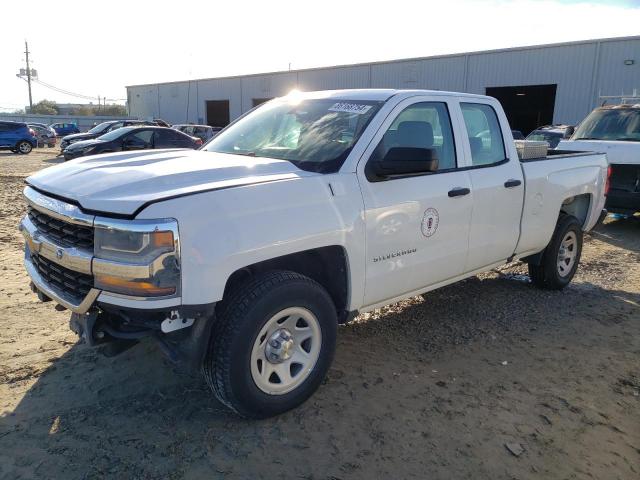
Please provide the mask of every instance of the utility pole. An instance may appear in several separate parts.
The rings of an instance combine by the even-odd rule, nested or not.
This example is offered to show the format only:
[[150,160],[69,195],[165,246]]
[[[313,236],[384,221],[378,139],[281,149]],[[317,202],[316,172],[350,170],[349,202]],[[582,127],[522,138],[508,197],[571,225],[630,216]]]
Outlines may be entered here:
[[26,67],[26,71],[28,87],[30,112],[28,113],[31,113],[33,105],[32,101],[31,80],[31,72],[29,60],[29,53],[28,44],[26,40],[25,39],[25,43]]

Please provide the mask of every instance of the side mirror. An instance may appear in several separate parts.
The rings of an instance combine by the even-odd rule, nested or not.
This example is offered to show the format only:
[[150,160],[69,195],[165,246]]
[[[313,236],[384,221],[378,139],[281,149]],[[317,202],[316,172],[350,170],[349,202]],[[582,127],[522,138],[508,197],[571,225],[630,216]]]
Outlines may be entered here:
[[367,163],[367,178],[371,181],[381,181],[388,177],[426,173],[438,171],[439,163],[435,149],[405,147],[395,147],[388,150],[385,156],[382,160]]
[[575,131],[575,127],[573,126],[568,126],[565,132],[564,137],[566,139],[570,138],[574,133]]

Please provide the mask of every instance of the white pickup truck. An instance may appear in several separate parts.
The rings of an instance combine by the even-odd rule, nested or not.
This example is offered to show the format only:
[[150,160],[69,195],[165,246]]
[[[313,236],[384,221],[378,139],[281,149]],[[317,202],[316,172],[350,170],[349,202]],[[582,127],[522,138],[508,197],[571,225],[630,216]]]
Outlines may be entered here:
[[634,215],[635,212],[640,212],[640,97],[636,103],[604,106],[596,109],[588,115],[584,121],[577,128],[571,139],[561,141],[556,148],[560,150],[601,152],[606,154],[611,168],[610,179],[610,188],[607,198],[606,207],[609,211]]
[[72,311],[71,326],[88,345],[102,344],[113,353],[144,337],[153,337],[171,358],[201,368],[216,397],[244,417],[266,417],[298,406],[318,388],[333,359],[338,325],[363,312],[447,285],[519,258],[527,262],[534,285],[559,290],[571,281],[580,260],[582,235],[597,223],[605,201],[607,162],[604,155],[567,153],[520,162],[508,123],[500,104],[493,98],[458,93],[370,89],[291,94],[268,102],[237,120],[198,151],[176,149],[97,155],[49,168],[29,177],[24,193],[29,209],[20,226],[26,240],[24,263],[38,297]]

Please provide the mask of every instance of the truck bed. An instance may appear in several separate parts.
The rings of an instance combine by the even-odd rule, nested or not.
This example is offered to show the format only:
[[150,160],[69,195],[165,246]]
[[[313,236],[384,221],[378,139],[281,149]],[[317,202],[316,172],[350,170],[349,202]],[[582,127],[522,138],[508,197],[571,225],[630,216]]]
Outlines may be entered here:
[[556,160],[569,158],[582,157],[593,155],[601,155],[601,153],[595,152],[589,152],[565,150],[549,150],[546,156],[537,158],[525,159],[520,159],[520,162],[523,163],[535,162],[549,160]]
[[557,221],[558,212],[562,209],[563,202],[568,198],[580,197],[586,208],[577,216],[586,232],[594,227],[604,206],[604,198],[602,194],[606,178],[607,163],[605,154],[593,152],[581,152],[562,150],[550,150],[545,157],[520,160],[526,185],[521,226],[521,234],[516,253],[532,252],[541,245],[546,245],[551,237]]

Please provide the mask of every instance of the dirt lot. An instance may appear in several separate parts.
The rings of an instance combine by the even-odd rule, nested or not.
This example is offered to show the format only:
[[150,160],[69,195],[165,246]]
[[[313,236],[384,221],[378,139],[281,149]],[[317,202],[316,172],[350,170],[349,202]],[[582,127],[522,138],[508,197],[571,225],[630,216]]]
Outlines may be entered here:
[[119,478],[261,478],[340,479],[403,478],[456,479],[640,479],[640,219],[609,221],[586,239],[581,267],[573,284],[563,292],[542,292],[532,287],[519,264],[417,298],[362,316],[340,330],[336,360],[325,384],[303,407],[277,418],[258,422],[241,420],[229,414],[213,399],[202,380],[175,370],[152,344],[144,344],[112,359],[77,344],[67,325],[68,313],[55,311],[52,304],[37,303],[22,267],[22,244],[16,226],[24,210],[20,195],[25,175],[58,162],[46,149],[24,156],[0,153],[0,472],[0,478]]

